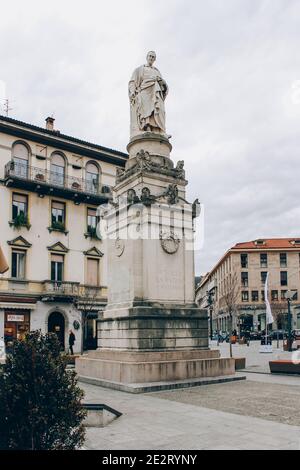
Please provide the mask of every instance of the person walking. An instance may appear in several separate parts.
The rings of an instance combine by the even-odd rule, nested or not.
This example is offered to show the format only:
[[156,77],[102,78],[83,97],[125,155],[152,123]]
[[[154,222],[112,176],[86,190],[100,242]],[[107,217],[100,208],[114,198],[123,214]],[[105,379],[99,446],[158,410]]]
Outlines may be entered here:
[[70,330],[69,333],[69,347],[71,355],[74,355],[73,348],[75,341],[75,336],[72,330]]

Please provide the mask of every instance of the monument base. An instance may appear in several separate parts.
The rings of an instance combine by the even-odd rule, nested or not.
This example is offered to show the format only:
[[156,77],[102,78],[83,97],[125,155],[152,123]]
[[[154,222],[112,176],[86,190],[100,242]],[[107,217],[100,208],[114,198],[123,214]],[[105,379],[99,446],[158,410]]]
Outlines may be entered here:
[[106,387],[135,393],[200,385],[210,383],[212,378],[214,383],[235,378],[235,358],[220,358],[219,350],[196,350],[181,350],[146,352],[139,352],[104,350],[98,350],[76,359],[76,370],[80,380]]

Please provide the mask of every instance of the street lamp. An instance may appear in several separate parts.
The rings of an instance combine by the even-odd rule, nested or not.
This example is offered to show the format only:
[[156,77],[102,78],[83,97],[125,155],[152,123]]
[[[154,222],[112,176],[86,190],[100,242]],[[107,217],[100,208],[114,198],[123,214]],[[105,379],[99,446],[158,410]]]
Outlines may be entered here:
[[213,337],[213,322],[212,318],[213,308],[213,300],[214,292],[212,291],[207,291],[207,300],[209,308],[210,318],[210,338],[212,341]]
[[290,290],[288,290],[285,295],[288,305],[288,351],[291,352],[292,350],[292,342],[293,344],[292,335],[292,321],[291,306],[291,302],[293,299],[295,295],[295,292],[293,292]]

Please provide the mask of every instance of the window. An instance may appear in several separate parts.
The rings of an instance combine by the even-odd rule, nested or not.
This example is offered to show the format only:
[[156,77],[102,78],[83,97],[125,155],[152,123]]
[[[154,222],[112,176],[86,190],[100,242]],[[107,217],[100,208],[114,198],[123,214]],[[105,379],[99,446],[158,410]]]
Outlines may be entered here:
[[261,267],[267,267],[268,265],[268,257],[266,253],[262,253],[261,255],[260,253],[260,263]]
[[99,259],[95,259],[89,258],[87,260],[87,284],[90,286],[98,286],[99,284]]
[[28,199],[27,195],[20,194],[16,193],[13,193],[12,200],[12,217],[13,221],[20,220],[21,223],[26,223],[27,221],[28,207]]
[[27,178],[28,174],[28,173],[29,151],[26,145],[25,145],[21,143],[16,143],[13,147],[13,153],[12,155],[14,163],[14,169],[15,175],[20,177]]
[[93,163],[88,163],[86,167],[86,191],[90,193],[96,194],[99,193],[99,170],[97,165]]
[[263,289],[261,292],[261,299],[264,303],[265,299],[265,292]]
[[287,290],[281,290],[281,300],[283,301],[287,300],[286,299]]
[[63,281],[64,261],[64,256],[62,255],[58,255],[52,254],[51,257],[51,281],[56,282],[61,282]]
[[254,302],[258,302],[259,298],[259,294],[258,291],[252,291],[252,301]]
[[87,213],[87,232],[92,235],[96,235],[97,223],[97,210],[93,208],[88,208]]
[[287,254],[285,253],[280,253],[280,267],[287,267]]
[[287,286],[288,284],[287,276],[287,272],[285,271],[281,271],[280,274],[281,286]]
[[63,156],[61,154],[57,153],[53,153],[51,159],[51,164],[50,179],[52,184],[60,186],[64,186],[65,176],[65,160]]
[[25,279],[25,261],[26,253],[22,251],[14,251],[16,250],[12,251],[12,278],[19,279]]
[[248,272],[241,272],[241,283],[243,287],[248,287]]
[[248,302],[249,300],[249,295],[248,291],[242,291],[242,302]]
[[241,267],[244,268],[248,268],[248,254],[241,254]]
[[267,272],[261,272],[261,283],[264,285],[266,281],[267,276]]
[[58,230],[65,230],[65,204],[57,201],[52,201],[51,212],[51,228]]
[[278,301],[278,291],[276,290],[272,290],[271,293],[271,300],[274,301]]

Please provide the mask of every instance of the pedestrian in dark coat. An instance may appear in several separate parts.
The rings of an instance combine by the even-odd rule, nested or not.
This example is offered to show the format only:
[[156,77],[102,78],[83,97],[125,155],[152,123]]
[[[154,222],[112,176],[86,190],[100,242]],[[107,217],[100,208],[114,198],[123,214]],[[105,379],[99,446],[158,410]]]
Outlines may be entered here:
[[73,349],[73,348],[75,341],[75,336],[72,330],[70,330],[69,333],[69,348],[72,356],[74,354]]

